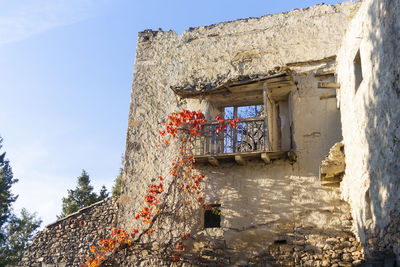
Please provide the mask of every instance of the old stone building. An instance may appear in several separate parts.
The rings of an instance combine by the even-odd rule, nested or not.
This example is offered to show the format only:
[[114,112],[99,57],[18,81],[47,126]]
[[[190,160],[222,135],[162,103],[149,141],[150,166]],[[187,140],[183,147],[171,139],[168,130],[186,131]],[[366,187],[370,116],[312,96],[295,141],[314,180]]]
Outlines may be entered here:
[[[180,35],[172,31],[143,31],[138,36],[124,167],[123,193],[118,203],[117,225],[125,229],[136,227],[134,217],[143,204],[143,198],[150,184],[160,175],[167,178],[175,147],[156,149],[159,138],[157,133],[169,113],[183,109],[196,110],[201,109],[209,121],[219,114],[227,119],[240,117],[238,128],[216,135],[213,121],[204,125],[193,150],[197,170],[205,175],[205,203],[219,212],[211,213],[200,208],[192,213],[189,223],[190,238],[186,242],[183,265],[262,266],[352,266],[368,261],[376,266],[400,264],[399,193],[400,149],[399,28],[400,5],[398,1],[370,0],[361,2],[345,2],[332,6],[324,4],[289,12],[189,29]],[[169,265],[171,260],[161,256],[160,244],[154,243],[142,251],[126,249],[110,256],[109,264],[150,266]],[[55,242],[39,234],[26,254],[23,264],[73,264],[77,261],[60,256],[41,257],[40,243]],[[171,219],[155,232],[153,239],[168,243],[163,233],[180,225],[179,220]]]

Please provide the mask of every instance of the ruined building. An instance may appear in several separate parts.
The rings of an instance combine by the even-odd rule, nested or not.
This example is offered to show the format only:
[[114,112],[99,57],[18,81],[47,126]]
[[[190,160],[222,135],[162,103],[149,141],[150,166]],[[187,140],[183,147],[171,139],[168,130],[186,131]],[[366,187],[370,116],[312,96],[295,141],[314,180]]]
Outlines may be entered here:
[[[200,209],[190,220],[190,239],[186,241],[188,260],[183,263],[187,266],[248,266],[255,263],[261,266],[354,266],[368,262],[374,266],[400,266],[400,49],[400,2],[389,0],[367,0],[360,2],[345,2],[332,6],[324,4],[289,12],[189,29],[180,35],[172,31],[167,32],[146,30],[138,35],[124,167],[123,194],[120,199],[98,204],[113,206],[107,214],[102,214],[95,205],[51,225],[40,232],[26,253],[22,264],[44,266],[48,264],[77,264],[89,256],[88,243],[104,236],[105,218],[116,226],[131,230],[135,223],[132,219],[143,204],[143,196],[157,175],[167,177],[172,160],[173,147],[161,151],[155,147],[159,140],[157,133],[169,113],[183,109],[196,110],[201,109],[210,120],[219,115],[229,118],[240,117],[239,127],[218,135],[214,132],[215,122],[206,123],[195,143],[194,153],[197,169],[205,175],[205,203],[219,212],[212,213]],[[147,266],[168,265],[168,261],[158,256],[156,243],[152,248],[138,252],[127,250],[115,255],[114,264]],[[67,242],[88,232],[90,237],[70,248]],[[180,222],[171,221],[164,228],[172,228]]]

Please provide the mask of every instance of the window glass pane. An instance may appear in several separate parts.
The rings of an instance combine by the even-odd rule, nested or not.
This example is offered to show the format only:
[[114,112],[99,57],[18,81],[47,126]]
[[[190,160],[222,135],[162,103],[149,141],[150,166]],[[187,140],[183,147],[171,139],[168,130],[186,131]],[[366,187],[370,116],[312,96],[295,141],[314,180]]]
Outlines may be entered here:
[[225,107],[224,110],[224,119],[226,120],[233,119],[234,117],[234,108],[232,107]]
[[260,116],[262,112],[261,111],[261,105],[253,105],[251,106],[244,106],[238,107],[238,117],[241,118],[247,118],[256,117]]

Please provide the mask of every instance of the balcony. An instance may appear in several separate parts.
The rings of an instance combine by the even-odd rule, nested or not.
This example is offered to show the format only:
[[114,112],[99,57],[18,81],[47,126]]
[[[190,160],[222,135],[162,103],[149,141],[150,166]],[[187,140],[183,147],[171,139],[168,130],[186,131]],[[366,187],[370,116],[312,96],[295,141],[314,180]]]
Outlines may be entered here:
[[[285,67],[276,69],[265,74],[246,76],[239,76],[233,79],[221,79],[206,85],[187,85],[170,87],[179,98],[187,98],[204,100],[213,105],[226,120],[226,107],[234,108],[234,118],[241,118],[237,128],[233,129],[229,127],[223,132],[217,132],[218,122],[205,123],[199,136],[195,137],[194,155],[197,163],[210,163],[215,166],[224,161],[235,161],[239,164],[243,165],[250,159],[258,158],[269,164],[272,160],[285,158],[295,162],[296,156],[292,150],[294,146],[293,142],[292,99],[291,92],[296,89],[296,85],[292,77],[291,70]],[[262,106],[262,112],[242,119],[237,109],[253,105]]]
[[219,125],[217,121],[204,123],[199,136],[196,136],[194,142],[194,156],[197,163],[209,163],[217,167],[220,162],[236,161],[239,165],[245,165],[248,160],[258,158],[269,164],[271,160],[278,159],[287,158],[291,156],[287,151],[273,151],[270,146],[268,131],[266,125],[267,121],[263,115],[259,117],[241,119],[237,124],[237,128],[233,128],[228,125],[226,131],[217,132],[216,130]]

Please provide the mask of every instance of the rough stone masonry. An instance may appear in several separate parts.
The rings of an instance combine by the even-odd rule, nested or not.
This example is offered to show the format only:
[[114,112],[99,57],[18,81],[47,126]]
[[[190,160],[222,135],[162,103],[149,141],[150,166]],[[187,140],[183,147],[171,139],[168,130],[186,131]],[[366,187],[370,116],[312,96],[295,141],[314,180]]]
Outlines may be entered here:
[[[264,161],[253,157],[239,162],[229,161],[218,164],[197,163],[198,170],[206,175],[205,200],[207,204],[218,204],[221,210],[221,222],[219,228],[204,228],[204,212],[200,210],[192,216],[191,237],[186,243],[187,248],[184,266],[239,266],[257,264],[261,266],[388,266],[400,265],[399,190],[400,134],[399,75],[400,5],[398,1],[382,0],[367,0],[362,2],[345,2],[332,6],[324,4],[283,13],[192,28],[179,35],[172,31],[167,32],[147,30],[138,35],[124,166],[123,186],[118,211],[113,200],[98,204],[51,226],[40,232],[24,256],[23,264],[32,266],[61,265],[76,265],[89,251],[88,246],[113,224],[129,230],[135,225],[132,219],[143,202],[143,196],[152,180],[159,175],[166,177],[173,157],[174,146],[162,151],[155,149],[159,140],[157,134],[167,114],[183,109],[203,110],[208,119],[224,112],[225,107],[245,105],[248,101],[258,105],[264,102],[239,91],[251,88],[255,94],[261,90],[255,81],[285,71],[289,86],[268,89],[270,105],[268,119],[275,118],[268,126],[272,143],[279,139],[278,152],[290,152],[297,157],[279,157]],[[161,242],[155,233],[155,242],[145,250],[137,250],[133,247],[116,253],[105,262],[110,265],[133,266],[170,266],[170,259],[163,258],[157,251]],[[161,232],[180,223],[172,221],[155,231]],[[247,87],[232,87],[241,82],[247,82]],[[213,92],[225,89],[222,97]],[[69,228],[80,234],[69,234]]]
[[89,247],[93,243],[98,241],[103,238],[107,237],[111,226],[117,226],[117,220],[118,204],[115,198],[109,198],[82,209],[45,227],[42,231],[37,234],[31,244],[25,252],[20,265],[27,266],[78,266],[86,262],[87,259],[92,256]]

